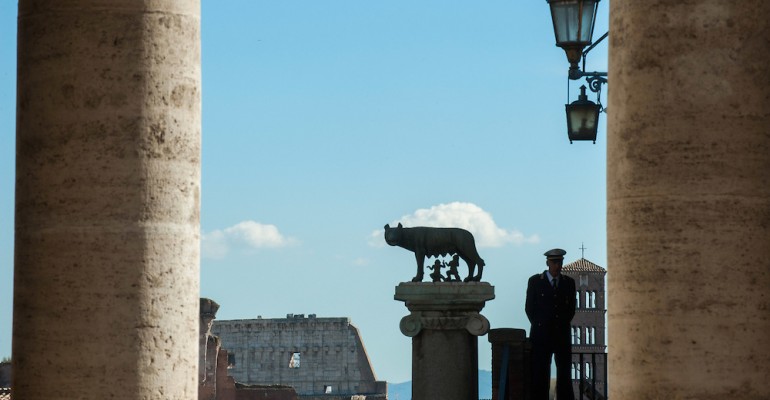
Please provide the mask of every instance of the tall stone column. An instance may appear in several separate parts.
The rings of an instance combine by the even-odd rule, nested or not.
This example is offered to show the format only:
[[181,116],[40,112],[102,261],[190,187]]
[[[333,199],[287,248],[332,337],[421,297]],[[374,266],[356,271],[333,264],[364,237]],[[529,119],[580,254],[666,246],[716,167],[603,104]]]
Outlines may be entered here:
[[770,399],[770,291],[770,77],[770,2],[762,0],[732,1],[651,1],[612,1],[610,19],[607,196],[608,205],[609,387],[611,399]]
[[20,0],[18,22],[17,140],[13,353],[14,399],[194,399],[197,395],[199,291],[200,77],[199,1],[195,0],[164,1],[146,0]]
[[402,333],[412,338],[412,400],[478,400],[478,336],[486,334],[489,329],[489,321],[479,313],[487,301],[494,299],[494,287],[486,283],[409,283],[397,285],[394,299],[404,302],[411,313],[401,320],[400,327]]

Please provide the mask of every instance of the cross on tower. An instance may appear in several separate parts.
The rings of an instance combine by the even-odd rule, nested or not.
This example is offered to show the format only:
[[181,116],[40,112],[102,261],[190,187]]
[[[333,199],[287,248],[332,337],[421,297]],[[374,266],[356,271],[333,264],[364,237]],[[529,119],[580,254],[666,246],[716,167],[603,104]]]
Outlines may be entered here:
[[583,242],[581,242],[581,248],[580,246],[581,252],[581,258],[584,258],[584,251],[586,248],[584,246]]

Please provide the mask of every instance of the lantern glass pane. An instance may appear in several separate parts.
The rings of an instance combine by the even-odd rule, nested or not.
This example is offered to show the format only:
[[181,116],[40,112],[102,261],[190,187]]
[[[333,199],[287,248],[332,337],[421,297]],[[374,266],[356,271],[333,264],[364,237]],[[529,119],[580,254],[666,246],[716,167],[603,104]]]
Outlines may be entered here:
[[579,19],[580,14],[578,9],[579,5],[577,0],[554,3],[550,3],[557,45],[561,43],[571,42],[575,42],[577,38]]
[[586,43],[592,43],[592,38],[593,28],[595,20],[595,12],[597,7],[598,1],[584,0],[582,8],[581,28],[580,26],[581,31],[579,35],[578,41]]
[[563,0],[559,1],[551,1],[550,5],[557,45],[565,43],[582,43],[584,46],[590,44],[592,39],[592,30],[597,2],[597,0]]
[[576,140],[593,140],[596,136],[597,126],[599,110],[599,106],[590,102],[589,104],[574,104],[568,105],[567,110],[569,136]]

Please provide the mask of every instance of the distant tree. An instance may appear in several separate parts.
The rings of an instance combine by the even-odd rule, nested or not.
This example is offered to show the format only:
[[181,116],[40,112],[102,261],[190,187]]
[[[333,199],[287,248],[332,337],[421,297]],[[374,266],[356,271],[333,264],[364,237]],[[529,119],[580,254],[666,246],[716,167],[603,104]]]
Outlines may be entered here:
[[10,363],[12,358],[7,356],[2,358],[2,362],[1,360],[0,363]]

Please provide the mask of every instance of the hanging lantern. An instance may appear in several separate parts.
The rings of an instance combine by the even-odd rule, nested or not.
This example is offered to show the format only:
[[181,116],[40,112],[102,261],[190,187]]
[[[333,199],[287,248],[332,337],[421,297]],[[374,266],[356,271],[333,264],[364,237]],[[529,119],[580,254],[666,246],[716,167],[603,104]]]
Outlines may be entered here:
[[581,92],[577,100],[571,103],[566,105],[566,109],[568,132],[569,139],[571,144],[574,140],[583,141],[592,141],[595,145],[600,110],[601,106],[589,100],[586,95],[586,87],[581,85]]

